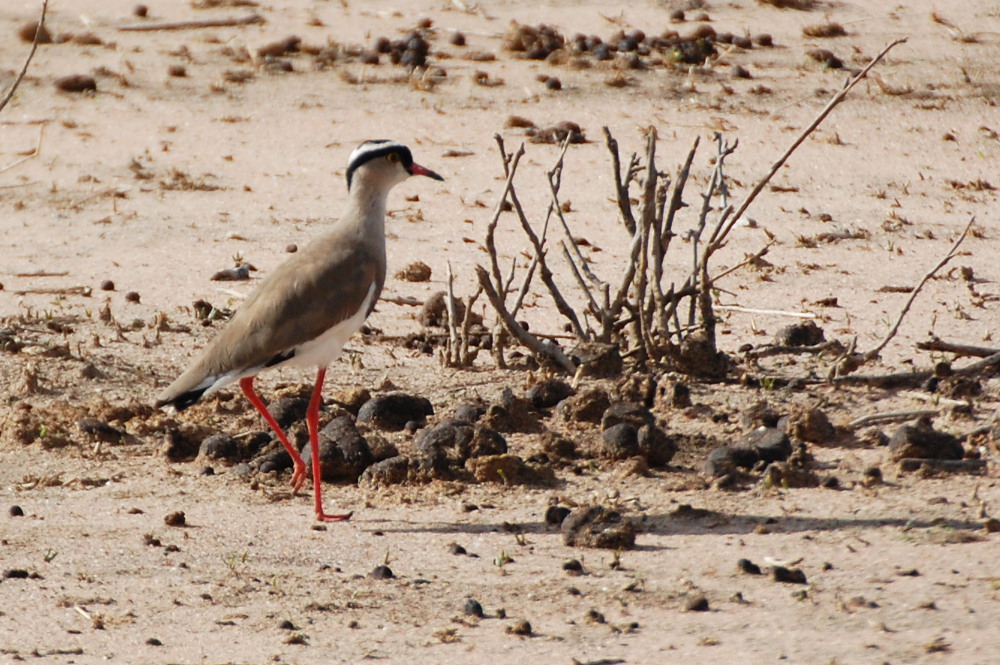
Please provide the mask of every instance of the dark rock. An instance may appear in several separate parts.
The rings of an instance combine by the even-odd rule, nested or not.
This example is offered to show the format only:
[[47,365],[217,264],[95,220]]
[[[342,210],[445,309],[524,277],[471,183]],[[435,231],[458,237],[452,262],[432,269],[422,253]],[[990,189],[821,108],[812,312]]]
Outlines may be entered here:
[[766,467],[762,481],[767,486],[791,488],[814,487],[819,486],[819,478],[814,469],[815,461],[804,443],[799,443],[791,456],[785,462],[772,462]]
[[807,51],[807,55],[812,59],[821,63],[826,69],[841,69],[844,65],[843,61],[830,50],[821,48]]
[[[418,321],[425,327],[439,327],[444,328],[448,327],[449,317],[447,306],[447,292],[439,291],[430,296],[425,302],[418,317]],[[465,304],[456,297],[453,301],[457,319],[460,324],[464,320],[465,312]],[[474,312],[471,316],[472,324],[482,324],[482,317]]]
[[637,455],[639,450],[637,429],[630,423],[621,423],[604,430],[602,434],[599,452],[599,457],[615,460],[623,460]]
[[523,459],[515,455],[507,454],[470,457],[465,463],[466,468],[478,482],[491,482],[502,483],[506,485],[526,485],[551,484],[556,480],[553,470],[547,467],[526,463]]
[[762,571],[759,566],[748,559],[742,558],[737,561],[737,566],[740,571],[746,574],[755,575],[761,575]]
[[639,449],[639,453],[643,456],[650,467],[659,468],[667,466],[678,450],[678,444],[662,430],[654,425],[644,425],[638,429],[637,441]]
[[418,464],[409,457],[401,455],[377,462],[369,466],[361,475],[361,483],[373,486],[381,486],[401,484],[411,480],[420,478],[421,474]]
[[674,408],[683,409],[690,407],[692,404],[690,389],[685,383],[678,381],[672,381],[665,384],[659,392],[661,401]]
[[455,555],[467,555],[467,550],[462,546],[457,543],[453,542],[448,545],[448,550],[450,554]]
[[776,565],[771,568],[772,577],[775,581],[784,583],[801,584],[807,584],[807,580],[803,570],[796,568],[791,569],[781,566]]
[[217,433],[203,440],[199,448],[199,456],[209,459],[213,459],[235,461],[239,458],[240,449],[238,441],[230,435],[222,433]]
[[374,568],[368,576],[377,580],[386,580],[394,578],[394,573],[387,565],[381,565]]
[[562,564],[562,569],[571,575],[582,575],[584,572],[584,568],[581,562],[577,559],[569,559]]
[[529,388],[526,393],[526,398],[533,408],[540,409],[547,409],[555,406],[560,402],[574,394],[574,390],[571,385],[560,379],[548,379],[536,383]]
[[476,600],[469,598],[465,602],[463,609],[464,614],[467,616],[473,616],[479,618],[484,618],[484,611],[482,605]]
[[568,355],[572,359],[579,369],[579,375],[584,377],[605,378],[616,378],[622,373],[623,362],[617,345],[596,343],[581,343],[570,351]]
[[87,435],[97,441],[115,444],[123,443],[128,435],[125,432],[97,418],[85,417],[77,420],[77,426],[81,432]]
[[178,527],[186,526],[186,514],[182,511],[174,511],[165,516],[164,522],[167,526]]
[[430,280],[432,273],[431,267],[421,261],[417,261],[410,264],[395,274],[395,278],[403,281],[412,282],[426,282]]
[[499,455],[507,452],[506,439],[496,431],[482,425],[473,425],[464,421],[444,420],[418,434],[414,442],[414,451],[436,462],[434,467],[442,470],[449,465],[463,465],[469,458],[489,455]]
[[574,509],[561,525],[564,543],[568,546],[610,549],[630,549],[634,547],[636,534],[634,525],[618,513],[600,506],[591,506]]
[[755,402],[741,414],[741,423],[748,428],[777,428],[782,417],[781,413],[771,406],[767,400],[761,400]]
[[837,476],[833,475],[828,475],[820,478],[820,486],[826,489],[840,489],[840,482]]
[[37,35],[37,44],[49,44],[53,42],[52,37],[47,28],[43,25],[39,26],[38,21],[32,21],[21,26],[18,30],[18,35],[21,40],[28,43],[34,43]]
[[531,624],[526,620],[520,619],[505,628],[505,631],[511,634],[523,636],[530,636],[534,633]]
[[752,449],[756,451],[760,460],[767,462],[782,461],[786,460],[792,453],[792,444],[786,433],[777,428],[769,427],[759,427],[741,437],[733,447],[737,449]]
[[548,507],[545,514],[545,522],[550,525],[557,526],[561,525],[564,519],[571,513],[571,509],[561,506],[554,505]]
[[24,512],[22,508],[18,505],[12,505],[9,509],[9,516],[13,517],[17,517],[24,516]]
[[702,594],[694,594],[686,597],[684,605],[686,611],[704,612],[710,610],[708,599]]
[[781,346],[813,346],[825,342],[825,335],[823,330],[812,320],[806,320],[806,321],[784,327],[777,332],[773,340],[773,344]]
[[560,402],[557,408],[557,413],[564,419],[570,422],[582,422],[599,423],[604,413],[611,404],[608,394],[603,389],[592,387],[581,392]]
[[433,414],[433,408],[429,400],[425,398],[398,392],[375,397],[365,403],[358,413],[358,422],[369,424],[380,429],[392,431],[403,431],[408,421],[420,421]]
[[630,372],[622,377],[616,387],[616,393],[619,399],[624,402],[634,402],[648,408],[653,406],[657,397],[659,386],[657,379],[650,374],[643,372]]
[[810,408],[792,413],[789,427],[791,435],[806,442],[821,444],[831,442],[836,438],[837,433],[826,414],[818,408]]
[[[319,452],[321,476],[324,481],[355,481],[373,461],[373,456],[366,440],[358,431],[352,419],[346,415],[332,420],[319,432]],[[311,468],[311,458],[307,458],[306,463],[307,468]]]
[[702,468],[705,474],[718,478],[737,473],[739,469],[750,469],[761,459],[756,449],[750,448],[735,448],[727,446],[718,446],[710,451]]
[[371,452],[373,463],[382,461],[400,455],[399,451],[395,445],[383,437],[377,434],[370,434],[366,438]]
[[883,481],[883,475],[881,470],[878,466],[869,467],[863,470],[861,484],[866,487],[870,487],[881,484]]
[[489,406],[482,419],[484,425],[501,432],[508,433],[536,433],[542,431],[543,427],[531,409],[529,402],[525,399],[515,395],[511,389],[505,388],[502,394],[500,404],[493,404]]
[[463,402],[456,406],[453,413],[453,420],[474,423],[478,421],[487,411],[487,404],[480,402]]
[[298,51],[302,41],[300,37],[293,35],[280,40],[270,43],[260,47],[257,52],[258,57],[263,58],[274,58]]
[[554,458],[564,460],[577,458],[577,449],[576,445],[573,441],[550,430],[546,430],[543,434],[541,438],[542,449],[544,453]]
[[670,358],[672,364],[677,371],[691,376],[711,378],[722,378],[728,373],[731,363],[727,355],[717,349],[713,340],[703,331],[699,330],[688,335],[680,345],[674,348]]
[[268,409],[279,425],[282,429],[287,431],[294,423],[304,420],[309,404],[309,399],[301,397],[284,397],[276,400],[268,406]]
[[622,423],[630,424],[636,430],[645,425],[655,425],[655,419],[651,411],[641,404],[633,402],[615,402],[610,405],[601,416],[601,428],[605,430]]
[[198,452],[200,441],[198,433],[184,427],[169,427],[165,433],[163,442],[159,453],[171,461],[181,461],[195,457]]
[[698,520],[718,517],[718,513],[708,509],[700,508],[695,508],[689,504],[679,504],[677,508],[669,513],[669,516],[674,519]]
[[964,456],[964,449],[959,439],[953,435],[935,430],[927,419],[922,419],[914,424],[904,424],[895,431],[889,440],[889,456],[894,462],[905,458],[960,459]]
[[96,81],[92,76],[80,74],[75,74],[58,78],[54,83],[55,87],[62,92],[78,93],[85,92],[97,92],[97,86]]

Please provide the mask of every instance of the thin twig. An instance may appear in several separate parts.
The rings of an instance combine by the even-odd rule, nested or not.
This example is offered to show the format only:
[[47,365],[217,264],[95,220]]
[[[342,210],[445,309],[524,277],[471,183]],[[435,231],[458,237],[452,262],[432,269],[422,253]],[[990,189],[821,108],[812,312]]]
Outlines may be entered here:
[[488,272],[482,266],[476,265],[476,271],[479,283],[488,299],[498,314],[506,330],[537,357],[546,358],[554,362],[565,371],[571,374],[576,372],[576,365],[554,344],[544,344],[536,337],[523,328],[510,314],[491,281]]
[[775,345],[768,345],[752,349],[745,353],[745,357],[757,359],[770,356],[790,354],[820,354],[832,350],[840,351],[844,348],[842,343],[836,340],[831,340],[820,344],[805,346]]
[[955,257],[958,248],[966,237],[975,220],[975,216],[973,216],[942,260],[926,273],[911,293],[895,322],[883,340],[873,349],[862,355],[862,362],[866,363],[876,358],[896,334],[902,321],[924,285],[935,273]]
[[546,260],[546,251],[544,247],[544,236],[540,239],[529,222],[518,197],[515,189],[512,184],[509,190],[509,197],[522,228],[532,245],[537,259],[541,279],[546,286],[558,311],[569,321],[574,332],[581,340],[588,338],[575,311],[564,298],[555,282],[552,270],[550,269]]
[[809,312],[798,312],[778,310],[767,309],[747,308],[738,306],[724,305],[716,305],[716,309],[745,313],[774,315],[792,317],[806,319],[814,319],[818,317],[814,314]]
[[447,261],[447,279],[446,308],[448,316],[448,336],[446,348],[446,366],[453,367],[456,363],[459,355],[458,344],[459,346],[458,333],[458,319],[454,294],[454,279],[450,261]]
[[264,18],[257,14],[251,14],[246,16],[233,18],[208,19],[171,22],[135,24],[117,27],[118,31],[139,32],[180,30],[219,27],[236,27],[264,23]]
[[42,142],[44,130],[47,125],[43,124],[39,128],[39,133],[35,148],[28,154],[1,168],[0,169],[0,173],[5,172],[19,165],[36,157],[40,154],[40,150]]
[[939,410],[910,410],[873,414],[863,416],[849,422],[846,427],[850,431],[873,425],[904,421],[927,417],[932,417],[938,414]]
[[987,347],[951,343],[934,336],[930,340],[923,342],[918,342],[916,346],[919,350],[952,353],[958,356],[987,357],[995,354],[1000,353],[1000,349]]
[[43,0],[40,16],[35,32],[31,48],[21,70],[2,100],[0,100],[0,112],[5,107],[12,97],[26,74],[30,63],[34,56],[44,30],[44,22],[47,10],[48,0]]
[[629,233],[634,236],[636,230],[636,221],[632,212],[628,192],[628,177],[623,181],[621,174],[621,165],[617,142],[612,136],[608,127],[604,125],[603,130],[605,135],[607,148],[611,154],[613,163],[613,172],[616,198],[622,221]]
[[812,122],[795,140],[792,144],[771,168],[769,172],[758,182],[734,213],[730,216],[729,223],[720,228],[718,233],[710,240],[712,244],[720,246],[730,231],[756,198],[799,146],[825,119],[834,108],[842,102],[853,87],[864,78],[871,69],[884,58],[889,51],[896,46],[907,41],[905,37],[893,41],[877,55],[832,98]]

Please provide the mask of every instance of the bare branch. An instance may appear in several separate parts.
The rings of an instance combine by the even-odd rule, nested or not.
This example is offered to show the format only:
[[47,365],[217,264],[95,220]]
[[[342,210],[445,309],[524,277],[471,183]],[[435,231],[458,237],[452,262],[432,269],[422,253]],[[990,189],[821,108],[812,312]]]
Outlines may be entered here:
[[951,343],[934,336],[930,340],[923,342],[919,342],[915,345],[920,350],[952,353],[958,356],[987,357],[995,354],[1000,353],[1000,349],[994,348]]
[[741,218],[751,204],[804,140],[820,125],[834,108],[842,102],[853,87],[864,78],[871,69],[884,58],[889,51],[896,46],[907,41],[904,37],[893,41],[876,56],[831,99],[809,126],[805,129],[758,183],[731,216],[728,223],[723,226],[713,236],[709,243],[720,246],[737,221]]
[[174,22],[148,23],[120,26],[116,29],[120,31],[132,32],[165,31],[219,27],[234,27],[264,23],[264,18],[257,14],[251,14],[244,17],[194,20]]
[[510,314],[491,281],[488,273],[482,266],[476,265],[476,271],[479,283],[491,304],[497,312],[506,330],[531,352],[538,357],[548,359],[565,371],[571,374],[576,372],[576,366],[561,350],[558,346],[552,343],[545,344],[522,327]]
[[862,355],[862,362],[869,362],[878,356],[896,334],[902,321],[924,285],[931,277],[954,257],[959,247],[966,237],[975,220],[973,216],[942,260],[926,273],[911,293],[895,322],[883,340],[873,349]]
[[604,125],[603,130],[605,135],[607,147],[612,157],[614,182],[617,202],[623,224],[631,235],[635,234],[637,225],[629,201],[628,188],[629,176],[622,180],[620,159],[617,141],[613,138],[608,127]]
[[39,20],[37,24],[31,48],[22,68],[9,89],[3,98],[0,102],[0,112],[8,104],[27,72],[29,65],[35,54],[38,45],[44,30],[44,22],[47,10],[48,0],[43,0],[42,7]]

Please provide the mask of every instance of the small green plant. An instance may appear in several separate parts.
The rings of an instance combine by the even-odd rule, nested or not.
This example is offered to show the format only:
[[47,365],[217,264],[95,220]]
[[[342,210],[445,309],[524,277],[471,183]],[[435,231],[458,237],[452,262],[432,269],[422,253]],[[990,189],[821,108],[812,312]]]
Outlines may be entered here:
[[232,574],[238,578],[242,576],[246,569],[249,557],[249,551],[245,551],[241,554],[235,553],[235,552],[224,555],[224,561],[226,565],[230,570]]

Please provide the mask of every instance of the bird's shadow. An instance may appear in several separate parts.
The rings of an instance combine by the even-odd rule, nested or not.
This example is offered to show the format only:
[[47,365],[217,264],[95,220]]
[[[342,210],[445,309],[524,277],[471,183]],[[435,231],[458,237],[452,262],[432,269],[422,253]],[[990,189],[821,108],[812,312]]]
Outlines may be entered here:
[[[954,519],[916,519],[904,517],[870,518],[831,518],[757,514],[730,514],[714,511],[682,508],[669,513],[657,513],[630,517],[637,528],[638,534],[651,534],[663,536],[712,535],[746,535],[761,531],[762,526],[771,533],[830,532],[861,529],[902,528],[917,530],[934,527],[959,531],[981,531],[981,524],[970,520]],[[558,526],[536,521],[524,522],[498,522],[491,520],[476,522],[417,522],[394,519],[365,521],[361,529],[386,533],[450,533],[471,535],[496,533],[529,534],[539,535],[546,534],[557,535],[560,531]]]

